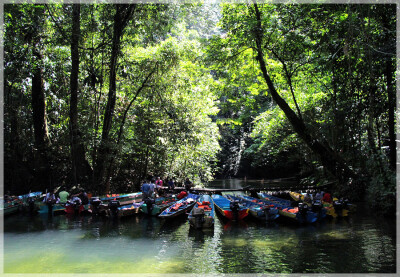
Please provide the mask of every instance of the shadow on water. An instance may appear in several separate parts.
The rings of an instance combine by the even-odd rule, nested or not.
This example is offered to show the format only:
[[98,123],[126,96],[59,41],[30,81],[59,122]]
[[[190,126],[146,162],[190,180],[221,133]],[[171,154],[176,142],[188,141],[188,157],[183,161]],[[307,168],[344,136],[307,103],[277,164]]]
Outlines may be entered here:
[[174,218],[168,219],[160,219],[160,226],[161,224],[160,231],[161,233],[168,234],[172,233],[178,230],[184,224],[188,224],[187,219],[188,218],[183,215],[181,215],[179,216]]
[[[114,220],[100,217],[84,216],[68,217],[64,215],[49,217],[38,215],[33,216],[21,215],[4,218],[4,267],[6,273],[88,273],[147,273],[151,272],[168,273],[323,273],[396,273],[396,222],[373,216],[368,207],[359,206],[356,213],[345,219],[327,220],[308,225],[290,224],[279,222],[267,223],[253,219],[249,216],[239,222],[227,221],[216,212],[214,228],[198,230],[189,227],[186,216],[167,221],[141,214]],[[234,180],[227,180],[224,186],[237,185]]]
[[204,243],[206,239],[212,238],[214,235],[214,228],[202,229],[196,229],[190,226],[188,234],[189,237],[194,239],[195,243],[196,242]]

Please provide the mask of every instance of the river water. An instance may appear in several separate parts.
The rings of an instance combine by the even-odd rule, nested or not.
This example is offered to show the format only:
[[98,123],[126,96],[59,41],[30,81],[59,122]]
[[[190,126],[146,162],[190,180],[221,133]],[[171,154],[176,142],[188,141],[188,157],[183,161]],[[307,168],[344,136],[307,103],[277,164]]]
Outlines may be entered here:
[[[88,216],[69,217],[62,215],[50,218],[41,216],[14,215],[4,219],[4,273],[11,273],[396,273],[396,221],[373,216],[365,205],[359,204],[357,211],[347,219],[329,220],[314,224],[301,226],[279,222],[271,224],[261,223],[248,219],[237,224],[226,222],[216,217],[214,229],[207,231],[196,231],[191,229],[186,218],[165,222],[154,217],[139,215],[120,220],[110,220]],[[244,185],[242,181],[231,180],[211,183],[212,187],[240,187]]]

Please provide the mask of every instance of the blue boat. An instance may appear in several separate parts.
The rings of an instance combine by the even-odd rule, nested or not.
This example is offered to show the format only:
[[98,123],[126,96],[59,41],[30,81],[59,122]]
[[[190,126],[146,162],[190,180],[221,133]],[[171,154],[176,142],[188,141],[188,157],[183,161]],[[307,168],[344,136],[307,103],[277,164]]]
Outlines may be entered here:
[[249,211],[250,215],[259,220],[266,221],[273,221],[279,217],[279,210],[276,208],[271,206],[268,202],[248,196],[242,195],[235,196],[231,195],[229,195],[230,198],[234,200],[239,201],[244,205],[249,208]]
[[205,229],[210,228],[214,226],[214,219],[215,215],[214,210],[214,202],[211,196],[207,195],[201,195],[190,212],[188,216],[189,225],[197,229]]
[[39,203],[36,201],[39,200],[41,198],[42,194],[42,192],[32,192],[27,194],[18,196],[18,198],[22,201],[22,205],[21,206],[23,211],[33,213],[38,211],[40,207],[39,208]]
[[213,200],[217,211],[224,217],[230,220],[240,220],[244,218],[248,215],[249,211],[249,209],[243,205],[236,201],[232,201],[225,197],[220,195],[212,195]]
[[173,204],[167,208],[160,214],[158,215],[160,218],[167,219],[174,218],[180,215],[185,214],[186,214],[187,211],[191,210],[196,203],[196,201],[199,197],[199,195],[189,193],[188,195],[180,200],[177,201]]
[[318,214],[312,211],[311,207],[310,207],[300,202],[298,207],[293,207],[290,200],[286,200],[268,194],[262,193],[258,193],[258,196],[269,204],[278,209],[281,216],[285,218],[288,218],[299,223],[312,223],[316,222],[318,218]]
[[134,214],[138,214],[140,212],[140,208],[144,203],[144,201],[142,201],[138,203],[126,204],[128,205],[123,205],[117,208],[117,215],[119,218],[129,216]]

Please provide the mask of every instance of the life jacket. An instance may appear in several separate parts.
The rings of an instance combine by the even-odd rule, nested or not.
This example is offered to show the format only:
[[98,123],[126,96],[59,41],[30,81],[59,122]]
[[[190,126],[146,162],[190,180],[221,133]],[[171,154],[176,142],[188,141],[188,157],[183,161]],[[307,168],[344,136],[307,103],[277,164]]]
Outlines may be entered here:
[[177,195],[178,200],[179,199],[181,199],[187,196],[187,192],[185,191],[183,191],[181,192]]

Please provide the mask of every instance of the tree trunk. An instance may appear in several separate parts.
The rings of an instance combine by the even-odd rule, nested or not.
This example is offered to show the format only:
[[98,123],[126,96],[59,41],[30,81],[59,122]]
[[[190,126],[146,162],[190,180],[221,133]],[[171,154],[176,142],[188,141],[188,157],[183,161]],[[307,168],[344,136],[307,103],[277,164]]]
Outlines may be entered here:
[[81,183],[87,183],[91,174],[91,168],[85,157],[85,150],[81,140],[81,134],[78,125],[78,91],[79,59],[79,49],[80,27],[80,4],[73,4],[72,32],[71,39],[71,58],[72,62],[71,64],[70,87],[71,91],[70,102],[70,125],[71,147],[72,173],[72,181],[74,185]]
[[36,63],[33,69],[32,86],[32,109],[35,144],[34,154],[35,166],[34,164],[35,172],[35,183],[39,184],[41,189],[49,188],[51,187],[50,170],[50,166],[48,156],[48,147],[50,142],[48,134],[47,120],[45,99],[43,75],[43,71],[41,65],[43,56],[42,58],[41,52],[35,51],[34,55],[36,56]]
[[49,143],[46,108],[44,90],[43,71],[41,67],[42,57],[41,53],[35,53],[38,61],[34,70],[32,80],[32,102],[33,120],[35,141],[35,145],[38,149],[44,146]]
[[110,144],[109,133],[111,129],[116,101],[116,85],[117,63],[119,55],[121,38],[122,39],[124,30],[131,18],[136,7],[136,4],[129,5],[115,4],[116,12],[114,18],[114,27],[110,65],[109,90],[106,108],[104,115],[103,127],[101,143],[100,143],[98,155],[96,163],[96,174],[97,184],[101,186],[106,193],[108,193],[110,189],[110,184],[108,180],[105,180],[105,170],[110,159],[111,148]]
[[395,117],[396,99],[395,94],[393,88],[393,83],[394,67],[392,61],[392,59],[388,59],[386,63],[386,78],[387,82],[388,104],[388,109],[389,107],[388,116],[389,141],[389,149],[390,165],[393,171],[396,169],[396,145],[395,122]]
[[256,3],[254,3],[255,12],[257,21],[257,27],[254,32],[255,34],[257,57],[263,76],[267,84],[272,97],[278,106],[282,109],[292,126],[294,130],[312,151],[319,157],[321,162],[326,169],[340,180],[346,179],[357,176],[355,174],[345,163],[329,146],[323,144],[317,140],[317,138],[312,137],[303,120],[302,121],[278,93],[267,71],[262,48],[262,43],[263,31],[261,23],[261,14]]

